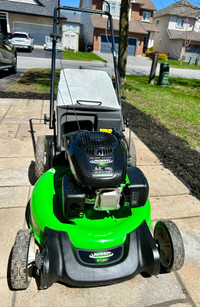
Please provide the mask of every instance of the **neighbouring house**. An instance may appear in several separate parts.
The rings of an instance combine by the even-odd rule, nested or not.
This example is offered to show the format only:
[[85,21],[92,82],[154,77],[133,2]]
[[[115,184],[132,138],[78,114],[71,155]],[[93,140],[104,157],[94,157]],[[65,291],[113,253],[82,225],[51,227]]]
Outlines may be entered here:
[[83,50],[84,46],[83,45],[83,40],[84,39],[80,38],[81,26],[81,14],[75,12],[73,13],[67,12],[62,11],[62,16],[65,17],[65,22],[62,26],[62,42],[63,48],[70,49],[77,51],[79,50]]
[[[131,3],[129,13],[129,28],[128,51],[128,55],[136,56],[141,56],[146,48],[150,48],[154,43],[154,35],[157,30],[156,26],[152,24],[153,18],[153,12],[157,9],[154,5],[151,0],[132,0]],[[91,15],[84,13],[86,14],[82,14],[83,34],[85,42],[85,47],[89,44],[93,45],[93,50],[105,53],[110,53],[110,39],[109,30],[107,34],[106,28],[107,24],[107,18],[103,16],[95,15]],[[116,51],[118,51],[119,38],[119,22],[120,14],[121,0],[109,0],[107,1],[110,5],[110,11],[112,15],[113,19],[114,31],[115,39]],[[100,0],[80,0],[80,7],[85,8],[89,8],[95,10],[108,10],[108,4]]]
[[[19,31],[20,32],[28,32],[34,39],[34,45],[43,45],[45,41],[45,36],[49,36],[53,31],[53,11],[57,4],[57,0],[0,0],[0,25],[3,31],[6,33],[10,32],[11,33]],[[62,22],[65,22],[65,18],[61,18]]]
[[184,56],[185,60],[189,60],[192,56],[195,60],[198,56],[200,59],[200,9],[188,1],[182,0],[175,3],[161,10],[157,11],[154,15],[154,25],[157,27],[158,31],[155,36],[155,41],[154,46],[156,51],[167,54],[169,58],[176,59],[180,59]]

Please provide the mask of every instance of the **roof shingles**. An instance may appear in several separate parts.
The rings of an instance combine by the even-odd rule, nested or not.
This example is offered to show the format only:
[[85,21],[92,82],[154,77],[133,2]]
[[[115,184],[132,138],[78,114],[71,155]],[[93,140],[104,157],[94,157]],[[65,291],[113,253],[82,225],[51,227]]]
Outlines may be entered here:
[[181,31],[168,29],[166,30],[168,35],[169,39],[180,40],[180,39],[183,40],[187,39],[188,40],[193,41],[200,42],[200,33],[193,31]]
[[53,17],[53,13],[54,9],[57,5],[57,0],[38,0],[40,1],[35,0],[35,4],[25,3],[16,0],[16,2],[5,0],[0,0],[0,11],[5,12],[10,12],[23,14],[36,15],[44,16],[49,17]]
[[160,10],[155,13],[154,12],[154,17],[156,18],[167,15],[173,15],[183,17],[191,17],[195,18],[199,13],[200,15],[200,9],[188,1],[186,0],[182,0],[177,2],[176,2]]

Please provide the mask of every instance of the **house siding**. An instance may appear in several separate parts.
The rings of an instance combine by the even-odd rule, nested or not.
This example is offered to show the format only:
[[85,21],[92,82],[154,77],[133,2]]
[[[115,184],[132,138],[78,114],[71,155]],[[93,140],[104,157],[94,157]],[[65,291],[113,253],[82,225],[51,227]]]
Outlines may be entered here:
[[[159,28],[159,32],[156,33],[154,39],[154,47],[156,51],[163,53],[168,53],[169,41],[168,35],[166,31],[166,30],[168,27],[169,20],[169,16],[159,17],[159,23],[160,27]],[[161,44],[159,44],[159,43],[161,39]],[[155,21],[154,22],[155,24]]]
[[180,58],[182,51],[182,49],[183,45],[181,40],[173,40],[169,43],[168,50],[168,57],[171,58],[176,59]]
[[177,21],[177,17],[175,16],[170,16],[169,18],[169,22],[168,29],[174,30],[185,31],[192,31],[194,26],[194,20],[189,19],[185,19],[185,22],[183,28],[178,28],[176,25]]
[[92,9],[97,10],[102,10],[102,2],[98,0],[93,0],[92,3]]
[[132,4],[131,19],[140,20],[142,19],[141,14],[140,5],[138,4]]
[[200,19],[198,20],[197,20],[194,27],[194,31],[196,32],[200,32]]

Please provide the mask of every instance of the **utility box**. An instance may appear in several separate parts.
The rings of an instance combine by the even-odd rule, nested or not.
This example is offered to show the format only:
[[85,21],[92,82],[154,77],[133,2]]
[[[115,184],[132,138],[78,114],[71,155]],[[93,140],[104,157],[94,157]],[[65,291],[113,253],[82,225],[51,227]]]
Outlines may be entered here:
[[190,57],[189,62],[189,63],[187,64],[192,65],[193,61],[193,57]]
[[169,71],[170,65],[167,61],[166,63],[164,62],[160,64],[160,71],[159,76],[158,85],[164,86],[168,86],[169,84]]

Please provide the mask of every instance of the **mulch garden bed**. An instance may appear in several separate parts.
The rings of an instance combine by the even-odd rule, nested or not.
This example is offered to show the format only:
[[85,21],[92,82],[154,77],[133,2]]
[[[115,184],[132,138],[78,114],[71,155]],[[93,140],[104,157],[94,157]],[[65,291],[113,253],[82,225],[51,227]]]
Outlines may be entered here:
[[166,168],[172,171],[173,174],[186,185],[193,195],[197,197],[200,201],[200,152],[193,149],[185,142],[179,138],[171,134],[167,128],[156,122],[154,118],[142,112],[134,107],[134,106],[127,103],[123,103],[124,118],[128,117],[130,120],[130,127],[136,134],[160,160]]

